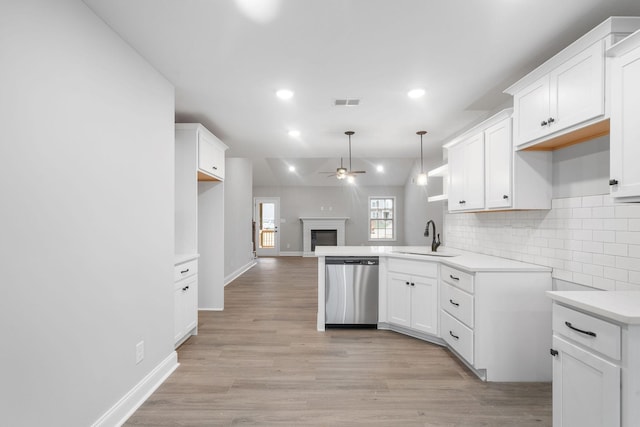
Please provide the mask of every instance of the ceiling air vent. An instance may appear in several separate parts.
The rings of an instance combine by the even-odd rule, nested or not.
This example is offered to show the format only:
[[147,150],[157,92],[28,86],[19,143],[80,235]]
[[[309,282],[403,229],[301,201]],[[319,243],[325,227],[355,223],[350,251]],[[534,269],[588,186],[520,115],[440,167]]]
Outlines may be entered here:
[[342,99],[335,99],[334,102],[334,106],[346,106],[344,107],[358,106],[360,103],[360,99],[356,98],[346,98]]

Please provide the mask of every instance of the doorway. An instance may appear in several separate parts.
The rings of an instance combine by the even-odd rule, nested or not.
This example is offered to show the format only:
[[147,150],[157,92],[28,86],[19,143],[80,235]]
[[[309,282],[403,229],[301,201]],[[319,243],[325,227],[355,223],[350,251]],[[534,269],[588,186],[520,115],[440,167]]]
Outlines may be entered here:
[[256,197],[254,200],[254,220],[256,223],[255,234],[255,247],[257,256],[278,256],[280,251],[279,226],[280,228],[280,199],[277,197]]

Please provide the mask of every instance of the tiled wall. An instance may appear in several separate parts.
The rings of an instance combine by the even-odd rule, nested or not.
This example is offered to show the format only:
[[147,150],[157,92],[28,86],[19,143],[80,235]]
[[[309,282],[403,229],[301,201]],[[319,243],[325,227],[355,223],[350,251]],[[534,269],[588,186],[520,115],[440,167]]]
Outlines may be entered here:
[[640,204],[615,204],[608,195],[554,199],[550,211],[517,211],[509,212],[444,214],[444,234],[447,246],[552,267],[554,278],[595,288],[609,290],[640,290]]

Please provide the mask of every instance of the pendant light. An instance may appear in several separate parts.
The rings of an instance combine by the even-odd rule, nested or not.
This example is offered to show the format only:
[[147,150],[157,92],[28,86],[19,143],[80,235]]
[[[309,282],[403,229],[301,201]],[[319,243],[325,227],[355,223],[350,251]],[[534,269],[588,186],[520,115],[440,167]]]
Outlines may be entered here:
[[417,185],[426,186],[427,184],[427,175],[424,171],[423,162],[423,135],[427,133],[426,131],[419,131],[415,133],[420,136],[420,156],[421,164],[420,173],[418,176],[416,181]]

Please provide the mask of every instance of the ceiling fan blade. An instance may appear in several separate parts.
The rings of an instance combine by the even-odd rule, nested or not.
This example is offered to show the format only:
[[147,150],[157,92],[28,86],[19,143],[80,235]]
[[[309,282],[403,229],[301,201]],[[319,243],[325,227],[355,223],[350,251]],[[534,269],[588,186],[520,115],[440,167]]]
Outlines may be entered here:
[[359,171],[349,171],[349,173],[354,174],[359,174],[366,173],[366,171],[361,170]]

